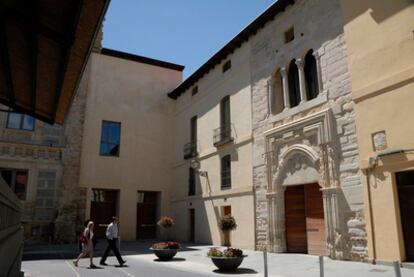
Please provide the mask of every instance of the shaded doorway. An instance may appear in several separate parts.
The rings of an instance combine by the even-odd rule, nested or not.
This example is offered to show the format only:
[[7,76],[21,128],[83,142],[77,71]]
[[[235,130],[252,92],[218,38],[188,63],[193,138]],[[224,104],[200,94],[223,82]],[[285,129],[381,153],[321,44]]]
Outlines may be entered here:
[[408,171],[406,172],[402,172],[396,173],[396,176],[398,192],[400,211],[401,221],[403,233],[406,261],[413,262],[414,260],[414,212],[414,171]]
[[156,238],[157,208],[158,203],[157,198],[158,200],[158,193],[156,192],[139,191],[137,197],[138,197],[137,202],[137,217],[136,224],[137,222],[136,235],[136,239],[152,239]]
[[195,242],[195,209],[189,209],[189,221],[190,225],[189,236],[189,242]]
[[97,239],[101,239],[105,238],[106,228],[111,221],[112,217],[116,215],[117,204],[118,192],[117,190],[112,190],[92,189],[92,199],[91,204],[90,219],[95,222],[94,233]]
[[325,255],[326,251],[325,229],[323,203],[322,193],[318,184],[308,184],[306,185],[290,186],[285,189],[285,213],[286,235],[286,240],[287,252],[292,253],[307,253],[313,255]]

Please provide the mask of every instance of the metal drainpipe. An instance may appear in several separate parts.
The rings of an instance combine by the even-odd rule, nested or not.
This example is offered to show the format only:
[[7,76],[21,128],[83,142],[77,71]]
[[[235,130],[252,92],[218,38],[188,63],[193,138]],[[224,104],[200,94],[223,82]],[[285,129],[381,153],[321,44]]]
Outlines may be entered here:
[[375,234],[375,230],[373,216],[372,202],[371,195],[370,180],[369,180],[372,169],[370,168],[366,170],[367,175],[366,176],[367,187],[368,199],[368,205],[370,217],[371,232],[372,240],[373,261],[373,264],[376,264],[376,251]]

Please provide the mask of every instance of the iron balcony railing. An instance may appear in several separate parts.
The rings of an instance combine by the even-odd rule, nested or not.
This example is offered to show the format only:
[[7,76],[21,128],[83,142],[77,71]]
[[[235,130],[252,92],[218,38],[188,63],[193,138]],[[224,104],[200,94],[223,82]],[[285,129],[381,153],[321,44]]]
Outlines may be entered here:
[[232,130],[231,125],[227,125],[229,126],[222,126],[220,127],[215,129],[213,133],[213,138],[214,146],[219,146],[226,143],[231,142],[234,140],[232,134]]
[[231,170],[222,170],[221,175],[221,189],[223,190],[232,188],[231,187]]
[[184,159],[187,159],[195,157],[198,155],[197,148],[197,142],[195,141],[191,141],[193,142],[186,143],[183,148]]

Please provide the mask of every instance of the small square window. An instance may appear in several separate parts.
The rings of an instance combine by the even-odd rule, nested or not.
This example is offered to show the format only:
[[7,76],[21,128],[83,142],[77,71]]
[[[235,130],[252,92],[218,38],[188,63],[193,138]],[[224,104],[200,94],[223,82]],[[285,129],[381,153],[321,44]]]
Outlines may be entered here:
[[294,27],[293,27],[289,28],[289,29],[285,31],[284,35],[285,39],[285,43],[288,43],[294,40],[295,36],[294,29]]
[[198,86],[194,86],[192,90],[192,96],[196,95],[198,92]]
[[119,122],[115,122],[103,121],[102,124],[101,142],[100,147],[100,155],[103,156],[119,156],[120,140],[121,125]]
[[222,68],[222,71],[223,73],[227,71],[231,68],[232,64],[231,66],[231,60],[229,60],[225,62]]

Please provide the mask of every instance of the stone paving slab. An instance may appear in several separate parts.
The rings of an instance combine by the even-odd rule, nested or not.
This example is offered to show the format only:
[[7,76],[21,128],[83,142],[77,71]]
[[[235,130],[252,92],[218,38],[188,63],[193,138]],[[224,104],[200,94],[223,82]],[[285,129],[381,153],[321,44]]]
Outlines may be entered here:
[[[201,276],[223,276],[230,275],[250,277],[264,277],[263,260],[263,252],[251,251],[244,251],[248,256],[243,262],[239,270],[234,273],[226,273],[218,272],[206,254],[210,246],[203,246],[185,245],[185,251],[180,251],[174,260],[169,262],[163,262],[157,261],[156,257],[148,252],[149,243],[131,243],[126,245],[120,250],[127,261],[128,267],[114,267],[117,263],[115,257],[109,257],[107,262],[110,266],[94,270],[86,268],[89,264],[89,259],[81,259],[79,267],[75,268],[72,263],[72,259],[33,260],[29,261],[24,261],[22,267],[28,277],[54,277],[107,276],[149,277],[168,276],[174,277]],[[319,266],[318,257],[314,256],[297,254],[280,254],[268,253],[269,277],[319,277]],[[325,277],[394,277],[395,275],[392,267],[383,265],[375,265],[357,262],[335,261],[325,257]],[[402,277],[414,277],[414,270],[402,268]],[[99,258],[94,258],[95,264],[99,265]]]

